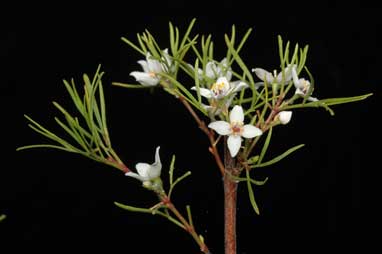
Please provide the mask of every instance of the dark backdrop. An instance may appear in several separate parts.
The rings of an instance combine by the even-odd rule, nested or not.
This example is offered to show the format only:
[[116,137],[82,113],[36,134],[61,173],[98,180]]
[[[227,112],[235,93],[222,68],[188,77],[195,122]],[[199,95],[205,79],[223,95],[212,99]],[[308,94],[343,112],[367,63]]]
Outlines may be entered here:
[[311,46],[307,63],[315,78],[316,84],[315,95],[320,98],[358,95],[374,91],[376,95],[365,102],[335,107],[336,116],[332,117],[322,109],[296,111],[290,124],[277,130],[270,148],[277,153],[300,143],[307,144],[304,148],[276,166],[264,169],[258,175],[270,177],[267,185],[255,189],[262,214],[257,217],[251,209],[244,186],[239,189],[238,220],[239,253],[257,253],[263,250],[270,251],[281,247],[285,252],[299,251],[310,252],[319,248],[329,250],[335,246],[346,248],[364,244],[360,239],[367,233],[361,188],[361,177],[370,174],[374,149],[369,147],[377,140],[376,130],[378,86],[381,81],[378,59],[381,55],[377,37],[380,27],[379,10],[357,3],[351,5],[331,1],[308,5],[287,3],[264,6],[227,0],[206,5],[206,1],[184,2],[128,3],[124,6],[94,5],[84,7],[63,5],[51,6],[26,6],[3,9],[0,55],[1,68],[0,73],[1,134],[0,211],[7,214],[8,218],[0,224],[0,247],[10,254],[22,247],[43,252],[53,253],[65,250],[89,252],[99,250],[106,253],[150,253],[155,250],[161,253],[198,253],[197,248],[189,236],[162,218],[127,212],[114,206],[113,201],[139,206],[149,206],[155,202],[155,196],[142,189],[137,181],[125,177],[120,172],[76,155],[47,150],[35,150],[15,152],[16,147],[40,142],[44,139],[28,129],[22,114],[26,114],[55,130],[53,117],[58,115],[50,102],[54,100],[68,106],[69,101],[61,80],[73,77],[79,81],[83,72],[92,74],[100,62],[106,74],[104,81],[111,137],[116,149],[130,168],[138,161],[152,162],[155,146],[161,145],[161,157],[165,166],[169,165],[172,153],[177,155],[177,173],[192,170],[193,176],[178,187],[173,200],[181,207],[191,203],[197,230],[203,234],[213,253],[223,253],[222,188],[220,176],[208,151],[208,143],[191,118],[174,98],[159,90],[152,94],[145,91],[133,91],[111,86],[112,81],[132,82],[129,72],[140,67],[136,63],[141,57],[119,39],[122,35],[134,40],[136,33],[148,28],[156,37],[162,47],[167,47],[167,31],[169,19],[184,31],[192,17],[198,18],[194,31],[202,34],[213,33],[218,59],[224,55],[224,33],[229,33],[232,24],[236,24],[238,33],[242,35],[249,26],[255,29],[242,54],[247,63],[269,69],[277,68],[278,62],[276,35],[280,34],[286,39]]

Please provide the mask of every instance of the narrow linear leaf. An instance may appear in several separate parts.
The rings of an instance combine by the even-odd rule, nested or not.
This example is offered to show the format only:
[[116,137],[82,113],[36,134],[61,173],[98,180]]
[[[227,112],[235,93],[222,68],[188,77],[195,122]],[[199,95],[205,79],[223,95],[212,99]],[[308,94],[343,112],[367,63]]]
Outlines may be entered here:
[[176,156],[174,155],[173,154],[172,158],[169,171],[169,180],[170,186],[173,185],[173,176],[175,165]]
[[252,168],[259,168],[269,166],[276,163],[280,161],[292,153],[301,148],[306,144],[301,144],[296,146],[295,146],[289,149],[285,152],[282,154],[274,158],[273,159],[266,162],[250,166]]
[[20,151],[28,149],[41,148],[51,148],[61,150],[68,152],[72,152],[75,153],[76,151],[60,146],[47,144],[37,144],[33,145],[28,145],[20,147],[17,148],[16,151]]
[[170,199],[173,190],[176,185],[187,177],[191,175],[191,173],[192,172],[188,171],[180,177],[176,179],[172,185],[170,187],[169,194],[168,192],[168,196]]
[[196,18],[194,18],[190,23],[184,35],[180,45],[180,48],[184,48],[183,47],[187,41],[187,39],[188,39],[192,29],[196,21]]
[[138,84],[130,84],[118,82],[112,82],[112,86],[113,85],[126,88],[139,89],[144,89],[153,88],[149,86],[145,86]]
[[[144,51],[142,50],[129,40],[127,38],[123,37],[121,37],[121,40],[128,44],[131,47],[143,55],[146,55]],[[141,47],[142,45],[144,43],[141,43]],[[139,35],[138,36],[139,38]]]
[[323,107],[328,108],[328,106],[343,104],[353,102],[364,100],[374,94],[371,93],[363,95],[350,97],[336,98],[331,98],[319,100],[320,101],[311,102],[303,104],[298,104],[286,106],[279,110],[297,109],[299,108],[318,107]]
[[248,170],[244,170],[246,171],[247,184],[247,188],[251,205],[252,205],[252,207],[256,213],[257,214],[259,215],[260,213],[259,208],[257,204],[255,199],[253,190],[250,179],[250,175]]
[[193,221],[192,216],[191,209],[190,205],[187,205],[186,208],[188,217],[188,221],[191,227],[193,227]]
[[76,132],[72,130],[58,119],[59,118],[55,117],[55,121],[75,140],[85,151],[89,152],[89,150],[88,148],[82,139],[80,135]]
[[236,181],[242,182],[246,181],[250,181],[251,183],[255,185],[260,186],[264,185],[268,180],[268,177],[267,177],[263,180],[258,180],[250,178],[239,177],[231,175],[230,177],[231,177]]
[[178,221],[169,215],[163,212],[157,210],[155,211],[152,210],[147,208],[134,207],[132,206],[126,205],[116,202],[114,202],[115,205],[125,210],[133,212],[137,212],[150,214],[155,215],[157,214],[163,217],[164,217],[172,222],[176,225],[184,229],[184,226]]
[[272,134],[273,129],[271,126],[270,129],[269,128],[268,133],[264,144],[259,158],[257,162],[259,164],[261,163],[266,153],[269,146]]

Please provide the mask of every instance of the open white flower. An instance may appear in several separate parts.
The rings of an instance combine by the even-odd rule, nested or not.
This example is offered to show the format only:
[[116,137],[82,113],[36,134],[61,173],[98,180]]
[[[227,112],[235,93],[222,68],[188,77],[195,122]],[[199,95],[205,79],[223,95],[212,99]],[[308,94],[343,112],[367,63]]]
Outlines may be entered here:
[[[264,82],[259,82],[257,86],[263,86],[264,84],[265,81],[266,81],[268,85],[275,84],[282,84],[283,78],[283,74],[284,73],[280,72],[278,74],[276,70],[274,70],[273,74],[261,68],[255,68],[251,71],[255,73],[255,74],[260,80],[264,81]],[[284,83],[288,83],[292,78],[292,69],[294,69],[295,65],[288,65],[284,70],[285,76]]]
[[168,53],[168,49],[164,49],[162,52],[162,59],[163,63],[155,59],[154,60],[149,51],[146,55],[146,60],[139,60],[138,63],[142,66],[143,72],[134,71],[129,74],[134,77],[138,82],[144,86],[155,86],[159,84],[160,80],[158,73],[165,72],[173,72],[175,66],[173,66],[171,57]]
[[281,123],[282,124],[284,125],[290,122],[292,115],[292,111],[281,111],[281,113],[280,111],[276,117],[276,119],[278,119]]
[[[199,90],[201,95],[202,96],[208,99],[221,99],[229,95],[236,93],[240,91],[244,88],[248,87],[248,86],[245,82],[239,81],[229,82],[229,80],[225,77],[219,77],[216,82],[212,85],[210,89],[202,88],[200,86]],[[193,86],[195,87],[190,88],[193,90],[197,90],[197,87]]]
[[244,122],[244,115],[243,110],[241,106],[236,105],[231,111],[229,116],[230,122],[222,121],[216,121],[209,123],[208,127],[214,130],[221,135],[229,135],[227,142],[228,148],[232,157],[235,157],[239,151],[241,146],[242,138],[240,137],[249,138],[253,138],[262,134],[262,131],[258,128],[252,125],[248,124],[244,125],[243,120]]
[[[298,95],[306,96],[309,90],[311,85],[309,81],[304,79],[304,78],[299,79],[295,68],[293,68],[292,71],[293,82],[296,89],[295,94],[300,94]],[[308,97],[307,100],[310,101],[318,101],[318,99],[313,97]]]
[[135,167],[138,173],[139,174],[132,172],[128,172],[124,175],[129,176],[135,178],[143,182],[144,185],[150,185],[152,180],[156,179],[156,178],[160,177],[161,171],[162,166],[159,154],[160,147],[158,146],[156,149],[155,157],[155,161],[153,164],[143,163],[137,163]]

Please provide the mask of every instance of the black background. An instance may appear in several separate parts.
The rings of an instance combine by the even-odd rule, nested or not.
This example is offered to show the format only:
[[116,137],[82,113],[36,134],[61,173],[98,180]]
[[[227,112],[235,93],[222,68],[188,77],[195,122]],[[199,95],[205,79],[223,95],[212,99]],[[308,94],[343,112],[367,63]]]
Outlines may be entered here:
[[[322,109],[296,111],[290,124],[277,130],[270,148],[276,154],[294,145],[305,143],[306,147],[277,165],[260,171],[258,175],[271,177],[266,185],[255,190],[262,214],[257,217],[251,209],[244,186],[239,188],[238,221],[238,253],[257,253],[262,250],[271,251],[281,247],[285,251],[310,252],[317,249],[328,250],[337,247],[348,249],[367,244],[361,238],[368,232],[363,194],[361,200],[361,179],[368,177],[375,168],[371,162],[376,150],[371,147],[378,138],[376,131],[378,87],[381,81],[379,59],[381,55],[378,36],[381,26],[379,10],[359,3],[323,2],[279,5],[275,3],[268,6],[227,0],[208,4],[202,1],[184,2],[129,3],[119,6],[94,4],[84,7],[63,5],[49,6],[26,6],[2,9],[0,56],[1,153],[0,188],[0,212],[8,214],[8,218],[0,224],[0,247],[8,254],[26,246],[31,251],[45,252],[102,250],[107,253],[150,253],[154,250],[165,253],[197,253],[197,247],[189,236],[162,218],[127,212],[114,206],[113,201],[139,206],[150,206],[155,203],[155,196],[140,187],[140,183],[124,176],[119,172],[76,155],[47,150],[35,150],[15,152],[16,147],[45,140],[30,130],[23,116],[24,112],[51,129],[59,130],[52,118],[58,114],[51,104],[53,100],[67,106],[69,101],[61,80],[73,77],[80,82],[82,73],[93,74],[100,62],[106,74],[104,81],[108,111],[109,128],[114,146],[129,167],[140,161],[152,162],[156,145],[161,145],[161,157],[166,169],[174,152],[177,156],[177,173],[192,170],[192,177],[179,186],[174,196],[174,202],[182,208],[191,203],[197,230],[204,235],[212,253],[223,253],[222,194],[221,178],[208,151],[208,143],[191,118],[175,99],[158,89],[153,95],[146,91],[133,91],[111,86],[111,81],[134,82],[128,73],[139,68],[136,62],[142,57],[121,41],[121,35],[134,40],[136,33],[149,28],[163,48],[168,47],[167,38],[168,21],[173,21],[183,32],[192,17],[198,18],[194,32],[202,34],[213,33],[218,60],[225,54],[223,35],[230,32],[231,25],[235,23],[241,36],[250,26],[255,30],[242,52],[243,57],[250,66],[274,69],[278,67],[277,36],[311,46],[307,63],[315,78],[316,84],[315,96],[320,98],[358,95],[371,92],[376,95],[364,102],[338,106],[334,118]],[[167,177],[165,168],[162,174]]]

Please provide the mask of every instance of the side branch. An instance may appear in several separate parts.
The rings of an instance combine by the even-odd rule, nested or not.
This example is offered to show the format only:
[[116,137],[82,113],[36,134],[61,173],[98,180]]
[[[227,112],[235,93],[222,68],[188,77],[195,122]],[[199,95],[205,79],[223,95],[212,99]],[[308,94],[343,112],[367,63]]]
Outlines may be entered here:
[[211,254],[207,246],[202,239],[196,232],[194,226],[189,223],[181,214],[174,205],[168,197],[168,196],[162,194],[160,197],[162,204],[168,208],[184,226],[184,230],[190,234],[198,245],[199,245],[201,251],[205,254]]
[[213,132],[209,130],[204,121],[202,121],[196,113],[188,102],[189,101],[185,100],[183,96],[178,96],[179,99],[189,112],[197,123],[199,127],[208,137],[211,145],[210,147],[210,151],[213,155],[220,171],[223,176],[224,176],[225,172],[225,168],[223,163],[218,152],[216,145],[216,141]]

